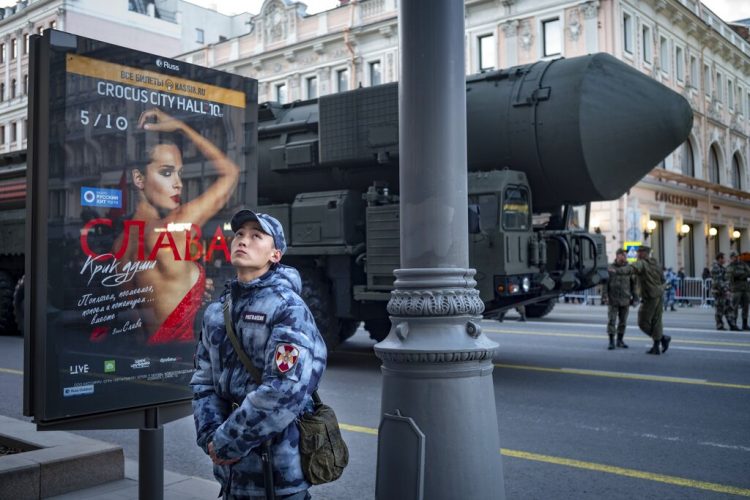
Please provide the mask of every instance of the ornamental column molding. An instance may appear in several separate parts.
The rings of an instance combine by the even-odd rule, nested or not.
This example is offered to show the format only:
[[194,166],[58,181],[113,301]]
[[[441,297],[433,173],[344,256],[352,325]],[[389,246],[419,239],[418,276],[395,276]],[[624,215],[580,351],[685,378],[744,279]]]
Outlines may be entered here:
[[22,77],[21,62],[23,51],[23,46],[24,42],[23,37],[23,30],[24,29],[20,28],[15,31],[16,37],[16,77],[15,94],[17,98],[22,97],[22,84],[23,86]]
[[[11,41],[12,37],[8,34],[3,38],[4,48],[3,60],[5,67],[4,78],[4,82],[5,86],[4,95],[2,96],[3,100],[9,99],[11,94],[10,89],[10,68],[11,64],[10,55],[10,51]],[[7,139],[6,142],[7,145]]]
[[584,18],[583,28],[584,34],[586,52],[589,53],[599,52],[598,16],[600,4],[599,0],[592,0],[581,5],[580,9],[583,14]]
[[395,270],[395,287],[388,305],[392,326],[389,336],[374,348],[382,363],[383,382],[377,464],[376,499],[383,500],[396,498],[446,500],[461,498],[501,500],[505,498],[492,373],[495,344],[482,334],[481,322],[484,306],[475,287],[474,270],[468,268],[468,228],[464,3],[453,0],[412,0],[399,2],[400,80],[399,86],[400,196],[401,269]]
[[510,67],[518,64],[518,40],[517,36],[519,23],[518,20],[511,20],[502,24],[501,28],[505,38],[506,60],[500,67]]

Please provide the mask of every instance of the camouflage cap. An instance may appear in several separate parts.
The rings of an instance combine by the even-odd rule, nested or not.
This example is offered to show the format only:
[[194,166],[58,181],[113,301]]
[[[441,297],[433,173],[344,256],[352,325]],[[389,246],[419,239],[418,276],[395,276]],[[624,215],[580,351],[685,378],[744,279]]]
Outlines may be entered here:
[[644,245],[642,245],[638,247],[637,251],[640,252],[647,252],[647,253],[651,251],[651,247]]
[[738,252],[734,251],[733,250],[730,254],[730,257],[737,257],[739,256]]
[[256,213],[248,209],[243,209],[232,215],[231,224],[232,231],[237,232],[246,222],[257,221],[263,232],[269,235],[273,238],[275,248],[279,250],[283,255],[287,248],[283,228],[280,222],[275,218],[267,214],[261,213]]
[[619,248],[616,251],[616,255],[625,254],[627,254],[627,251],[625,249]]

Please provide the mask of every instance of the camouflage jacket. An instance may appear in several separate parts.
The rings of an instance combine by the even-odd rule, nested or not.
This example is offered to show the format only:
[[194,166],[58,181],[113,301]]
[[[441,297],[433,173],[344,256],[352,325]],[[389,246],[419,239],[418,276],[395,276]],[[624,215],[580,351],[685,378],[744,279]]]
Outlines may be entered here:
[[741,261],[729,263],[726,269],[726,275],[727,281],[732,292],[744,292],[750,290],[750,265]]
[[[242,283],[235,279],[229,282],[221,300],[210,305],[204,314],[201,338],[196,351],[196,370],[191,381],[193,392],[193,410],[199,446],[208,454],[208,445],[211,441],[219,459],[241,459],[232,465],[214,466],[214,474],[225,492],[241,497],[265,495],[262,464],[259,452],[262,442],[272,439],[275,490],[277,495],[288,495],[310,488],[302,473],[298,444],[300,435],[295,420],[303,411],[312,409],[311,395],[317,388],[326,364],[327,350],[310,311],[298,294],[302,288],[299,274],[291,267],[277,265],[265,275],[248,283]],[[262,375],[262,384],[258,386],[236,355],[225,330],[222,302],[231,293],[233,303],[232,314],[235,331],[247,354]]]
[[[605,293],[609,305],[616,306],[626,306],[630,304],[631,298],[637,297],[635,282],[635,276],[632,274],[619,274],[616,272],[610,272],[609,278],[605,286]],[[629,264],[619,264],[615,262],[610,265],[616,270],[622,268],[629,267]]]
[[623,274],[628,275],[635,274],[638,279],[638,289],[640,294],[644,299],[662,297],[665,288],[664,285],[665,280],[660,266],[656,259],[650,257],[645,259],[640,259],[628,266],[623,266],[619,268],[615,268],[615,274],[621,275]]
[[722,295],[726,293],[729,289],[729,282],[726,275],[726,268],[717,262],[714,262],[711,269],[712,289],[714,294]]

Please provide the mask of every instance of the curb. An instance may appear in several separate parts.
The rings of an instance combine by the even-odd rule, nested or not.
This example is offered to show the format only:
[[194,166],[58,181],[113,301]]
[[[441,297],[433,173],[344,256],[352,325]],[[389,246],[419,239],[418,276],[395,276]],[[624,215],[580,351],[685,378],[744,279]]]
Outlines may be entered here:
[[0,498],[28,499],[49,497],[83,489],[124,478],[124,453],[120,446],[102,442],[70,433],[58,431],[37,431],[34,423],[0,416],[0,439],[34,448],[30,451],[0,457]]

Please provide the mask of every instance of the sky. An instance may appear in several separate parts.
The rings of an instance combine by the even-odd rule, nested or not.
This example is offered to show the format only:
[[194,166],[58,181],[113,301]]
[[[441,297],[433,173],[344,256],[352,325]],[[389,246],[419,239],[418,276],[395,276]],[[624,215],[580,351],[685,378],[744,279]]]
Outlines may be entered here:
[[[725,21],[729,21],[741,19],[750,18],[750,0],[703,0],[704,4],[721,18]],[[249,12],[253,14],[258,14],[264,0],[187,0],[193,3],[209,7],[214,7],[221,12],[228,14],[235,14],[241,12]],[[310,14],[330,9],[338,5],[338,0],[308,0],[304,2],[307,6],[307,12]],[[17,0],[0,0],[0,7],[14,5]]]

